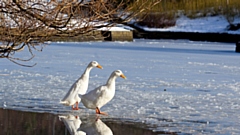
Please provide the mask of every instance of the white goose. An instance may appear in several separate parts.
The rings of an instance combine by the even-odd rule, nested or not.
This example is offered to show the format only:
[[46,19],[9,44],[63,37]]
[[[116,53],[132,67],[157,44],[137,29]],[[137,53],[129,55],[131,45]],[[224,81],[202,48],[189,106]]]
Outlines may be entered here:
[[[93,62],[90,62],[84,72],[78,80],[76,80],[76,81],[71,87],[68,92],[65,96],[60,102],[61,104],[69,106],[72,106],[72,110],[79,110],[78,105],[78,104],[81,100],[78,95],[79,94],[85,94],[88,88],[89,79],[89,75],[92,68],[96,67],[102,69],[102,66],[95,61],[91,61]],[[74,109],[74,105],[76,102],[76,106]]]
[[106,84],[98,87],[91,91],[86,94],[82,95],[81,94],[79,95],[82,100],[81,100],[83,104],[86,108],[93,109],[97,110],[96,111],[96,114],[100,114],[107,115],[107,113],[101,112],[100,109],[103,106],[107,103],[114,97],[115,93],[115,81],[117,77],[121,77],[125,79],[126,79],[125,75],[123,74],[121,70],[115,70],[117,71],[113,71],[108,80]]

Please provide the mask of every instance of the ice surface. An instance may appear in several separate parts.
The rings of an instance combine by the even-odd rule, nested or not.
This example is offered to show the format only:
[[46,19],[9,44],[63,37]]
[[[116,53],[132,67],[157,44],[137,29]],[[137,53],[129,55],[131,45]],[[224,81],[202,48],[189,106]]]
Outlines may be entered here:
[[[70,107],[64,106],[59,103],[72,84],[82,73],[86,67],[89,61],[96,60],[103,66],[103,70],[92,70],[90,76],[90,81],[89,88],[90,90],[106,82],[111,72],[117,69],[121,69],[127,77],[127,80],[119,78],[116,81],[116,94],[113,100],[100,109],[110,114],[109,118],[120,118],[150,124],[154,126],[153,130],[158,131],[167,131],[198,134],[239,134],[240,104],[240,68],[239,53],[234,53],[235,45],[228,43],[206,42],[196,42],[185,40],[136,40],[133,42],[92,42],[70,43],[52,43],[44,49],[41,53],[35,52],[36,56],[31,63],[38,63],[35,67],[31,68],[21,67],[10,62],[4,59],[0,59],[0,108],[6,108],[26,111],[60,113],[70,112]],[[81,110],[76,113],[93,114],[96,111],[87,109],[80,103]],[[25,52],[17,55],[25,57]]]

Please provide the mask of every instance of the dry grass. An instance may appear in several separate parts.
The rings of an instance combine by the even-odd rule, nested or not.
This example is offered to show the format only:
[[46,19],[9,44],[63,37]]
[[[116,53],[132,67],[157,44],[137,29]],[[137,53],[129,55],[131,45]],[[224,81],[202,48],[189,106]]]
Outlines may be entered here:
[[151,9],[152,12],[145,18],[140,22],[139,23],[139,24],[151,27],[161,28],[171,26],[175,24],[174,21],[175,23],[176,18],[182,15],[184,15],[190,18],[195,18],[209,16],[224,15],[227,20],[231,25],[235,18],[240,16],[240,0],[162,0],[160,3]]
[[143,19],[140,20],[142,21],[139,21],[138,25],[142,26],[146,26],[150,28],[166,28],[172,26],[174,26],[176,24],[176,20],[174,16],[167,13],[163,13],[155,12],[154,13],[150,13],[146,15]]

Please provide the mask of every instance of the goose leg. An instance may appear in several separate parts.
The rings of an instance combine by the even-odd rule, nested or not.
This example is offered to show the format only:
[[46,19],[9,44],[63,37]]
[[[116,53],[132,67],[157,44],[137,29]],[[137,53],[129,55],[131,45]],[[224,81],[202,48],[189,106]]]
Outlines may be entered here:
[[72,105],[72,110],[79,110],[78,106],[78,102],[76,102],[76,107],[73,106],[75,105]]
[[107,113],[103,112],[102,113],[98,107],[96,107],[96,114],[109,115]]

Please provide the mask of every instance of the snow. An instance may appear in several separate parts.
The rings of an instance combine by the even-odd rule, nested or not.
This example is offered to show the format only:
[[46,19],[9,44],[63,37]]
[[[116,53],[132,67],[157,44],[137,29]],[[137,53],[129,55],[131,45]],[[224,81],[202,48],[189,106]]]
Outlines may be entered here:
[[[234,53],[235,45],[231,43],[203,42],[190,41],[186,40],[134,40],[134,42],[79,42],[75,43],[71,42],[65,43],[62,42],[52,43],[41,52],[33,52],[37,55],[29,64],[37,63],[36,67],[30,68],[18,66],[5,59],[0,59],[0,108],[15,109],[25,111],[58,113],[74,113],[80,115],[90,115],[96,113],[92,110],[87,109],[80,103],[81,111],[71,111],[69,107],[58,104],[72,84],[82,73],[90,61],[96,60],[103,66],[103,70],[92,70],[90,76],[89,90],[105,83],[107,79],[112,71],[118,69],[122,70],[128,79],[126,80],[119,78],[116,81],[116,94],[113,100],[100,109],[110,114],[109,118],[120,118],[135,122],[140,122],[152,125],[152,130],[156,131],[160,131],[195,134],[239,134],[240,118],[238,113],[240,110],[240,68],[239,53]],[[211,32],[239,34],[240,30],[236,31],[226,31],[227,23],[223,16],[216,16],[194,19],[194,20],[184,17],[177,20],[177,25],[173,27],[162,29],[144,28],[145,30],[154,31],[174,31],[197,32]],[[24,50],[20,53],[14,55],[23,58],[28,58],[27,50]],[[116,26],[110,30],[119,30],[123,31],[122,26]],[[236,18],[235,22],[239,22],[240,20]]]
[[[229,24],[227,20],[224,16],[220,16],[204,17],[193,19],[188,18],[184,16],[181,17],[176,20],[176,25],[172,27],[160,29],[143,27],[144,30],[149,31],[166,31],[185,32],[194,32],[207,33],[211,32],[216,33],[223,33],[236,34],[240,34],[240,30],[234,31],[229,31],[228,32],[227,27]],[[237,19],[236,17],[233,23],[234,24],[238,23],[240,22],[240,18],[238,17]]]
[[104,27],[97,30],[101,31],[130,31],[130,30],[125,28],[121,26],[122,27],[113,26],[115,27],[109,27],[111,28]]
[[[195,134],[239,134],[240,104],[240,68],[239,53],[235,53],[235,45],[230,43],[204,42],[200,42],[184,40],[134,40],[134,42],[102,42],[52,43],[41,52],[33,52],[37,55],[30,63],[38,63],[35,67],[31,68],[21,67],[12,63],[5,59],[0,59],[0,107],[3,108],[37,112],[64,113],[72,113],[71,108],[58,103],[68,90],[72,84],[82,73],[90,61],[96,60],[103,66],[103,70],[92,70],[90,76],[89,90],[105,83],[113,70],[119,69],[123,71],[127,78],[127,80],[119,78],[116,81],[116,95],[108,104],[101,108],[101,110],[108,113],[110,118],[120,118],[144,123],[153,125],[153,131],[166,131]],[[88,114],[94,114],[95,111],[87,109],[80,103],[81,111],[73,111],[79,115]],[[21,57],[27,57],[26,49],[19,54],[15,54]]]

